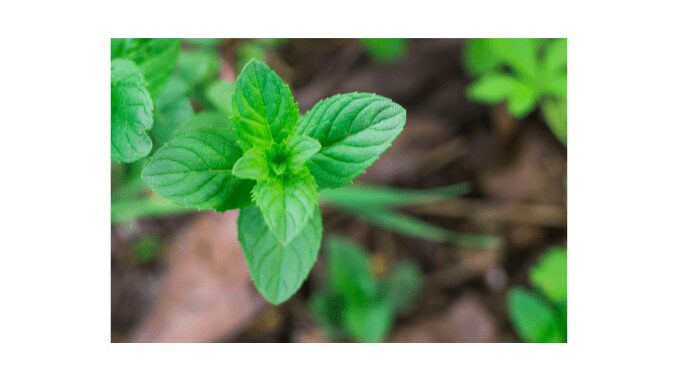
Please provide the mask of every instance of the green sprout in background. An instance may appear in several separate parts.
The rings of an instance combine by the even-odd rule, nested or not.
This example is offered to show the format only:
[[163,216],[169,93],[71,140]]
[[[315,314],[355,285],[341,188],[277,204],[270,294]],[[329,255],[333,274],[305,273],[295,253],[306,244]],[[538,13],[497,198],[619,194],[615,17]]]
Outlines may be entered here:
[[398,62],[407,52],[407,39],[401,38],[367,38],[360,40],[364,51],[372,61],[385,64]]
[[567,258],[566,249],[554,247],[548,250],[541,259],[539,263],[530,269],[529,278],[531,284],[535,291],[531,291],[521,287],[511,287],[508,296],[509,317],[518,336],[525,342],[567,342]]
[[567,39],[542,39],[532,38],[510,39],[483,39],[469,39],[464,48],[464,62],[466,70],[474,80],[467,89],[467,96],[474,101],[490,104],[506,102],[508,112],[520,119],[539,107],[546,122],[557,138],[565,145],[567,141]]
[[378,279],[371,271],[368,252],[352,241],[338,237],[331,237],[326,252],[328,261],[325,281],[320,290],[311,297],[310,306],[312,312],[327,337],[333,340],[351,339],[362,342],[381,342],[390,334],[396,315],[410,308],[421,291],[422,274],[416,265],[410,262],[400,262],[382,279]]

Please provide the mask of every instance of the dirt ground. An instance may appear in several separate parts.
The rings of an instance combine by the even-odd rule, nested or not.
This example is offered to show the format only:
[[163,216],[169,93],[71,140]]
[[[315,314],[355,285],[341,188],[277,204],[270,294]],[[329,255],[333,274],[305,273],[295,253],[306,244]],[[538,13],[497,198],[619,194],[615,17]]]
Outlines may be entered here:
[[[548,246],[566,244],[567,232],[566,193],[566,150],[551,133],[537,111],[523,120],[513,119],[502,106],[488,106],[467,101],[464,91],[470,80],[462,68],[460,39],[409,40],[407,56],[394,64],[379,64],[368,59],[357,40],[291,40],[268,52],[267,62],[291,85],[303,113],[319,100],[337,93],[360,91],[376,93],[394,100],[407,109],[407,125],[394,146],[357,181],[417,190],[468,182],[472,191],[462,198],[405,209],[411,214],[439,226],[460,231],[495,235],[503,239],[500,248],[477,250],[409,237],[376,227],[332,207],[323,207],[324,235],[341,234],[359,242],[372,253],[372,266],[378,272],[405,258],[415,261],[425,274],[423,292],[415,305],[398,318],[388,340],[395,342],[518,342],[507,318],[506,293],[510,285],[525,284],[528,269]],[[324,266],[323,254],[299,293],[281,306],[271,306],[261,299],[252,285],[237,240],[235,226],[237,212],[218,213],[206,212],[148,220],[112,226],[111,288],[111,341],[319,342],[325,340],[306,307],[310,294],[317,288]],[[151,235],[161,241],[160,255],[150,263],[140,264],[131,257],[132,243],[141,235]],[[236,40],[230,40],[219,49],[225,62],[220,75],[225,79],[234,79]]]

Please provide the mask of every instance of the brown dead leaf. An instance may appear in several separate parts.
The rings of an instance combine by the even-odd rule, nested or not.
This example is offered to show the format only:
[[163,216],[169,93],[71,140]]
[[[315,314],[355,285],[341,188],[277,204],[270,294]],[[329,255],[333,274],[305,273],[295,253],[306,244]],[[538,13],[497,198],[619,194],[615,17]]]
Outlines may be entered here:
[[198,215],[195,221],[180,233],[170,245],[166,254],[168,258],[168,269],[155,305],[149,314],[131,335],[130,342],[209,342],[231,338],[265,305],[265,301],[258,295],[250,280],[248,269],[237,239],[237,211],[230,211],[222,214],[209,212]]

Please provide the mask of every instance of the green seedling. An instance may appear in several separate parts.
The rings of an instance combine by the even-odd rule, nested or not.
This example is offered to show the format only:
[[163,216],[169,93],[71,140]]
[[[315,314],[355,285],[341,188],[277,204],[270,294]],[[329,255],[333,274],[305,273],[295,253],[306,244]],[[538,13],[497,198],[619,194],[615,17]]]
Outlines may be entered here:
[[407,52],[407,40],[403,38],[367,38],[365,39],[360,39],[363,49],[370,59],[378,63],[393,63],[399,61]]
[[388,336],[396,316],[411,307],[420,292],[422,281],[422,275],[417,266],[409,262],[400,262],[382,279],[378,279],[370,269],[368,253],[354,242],[337,237],[331,237],[326,251],[328,260],[325,282],[320,291],[313,295],[310,302],[311,311],[328,338],[335,340],[350,339],[362,342],[381,342]]
[[134,260],[141,264],[146,264],[152,262],[156,259],[161,248],[161,243],[155,238],[151,236],[145,236],[136,241],[132,249]]
[[566,145],[567,91],[567,39],[470,39],[464,48],[464,61],[467,72],[476,80],[467,87],[467,96],[474,101],[490,104],[506,102],[508,111],[517,118],[522,118],[540,106],[545,120],[556,136]]
[[567,342],[567,261],[566,248],[551,248],[544,255],[539,263],[531,268],[529,275],[530,282],[535,291],[531,291],[521,287],[514,287],[509,291],[508,298],[509,317],[517,334],[524,342]]
[[[406,112],[401,106],[386,98],[373,94],[361,93],[339,94],[319,102],[301,118],[290,88],[264,63],[254,60],[246,64],[236,81],[231,98],[231,120],[220,125],[193,129],[177,135],[153,154],[142,171],[142,178],[156,193],[182,206],[220,211],[239,208],[238,235],[254,284],[265,299],[274,304],[285,302],[298,290],[316,261],[322,234],[322,224],[318,198],[319,190],[349,185],[385,152],[401,132],[405,124]],[[220,112],[229,112],[225,105]]]

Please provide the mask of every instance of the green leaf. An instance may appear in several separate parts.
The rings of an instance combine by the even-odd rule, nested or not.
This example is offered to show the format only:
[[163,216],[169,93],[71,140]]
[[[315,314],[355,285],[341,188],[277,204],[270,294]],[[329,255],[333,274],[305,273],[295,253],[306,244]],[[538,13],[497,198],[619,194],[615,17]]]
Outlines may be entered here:
[[233,175],[239,178],[257,180],[266,180],[269,176],[269,168],[265,151],[258,148],[251,148],[236,162],[233,168]]
[[348,301],[348,304],[364,304],[374,299],[378,291],[376,280],[370,270],[368,254],[361,246],[350,240],[336,236],[330,238],[327,248],[328,258],[328,280],[330,289],[341,295]]
[[206,128],[221,128],[230,129],[231,131],[235,131],[235,127],[229,117],[223,113],[211,111],[212,112],[203,112],[196,114],[191,118],[178,127],[175,133],[175,136],[190,131]]
[[385,152],[402,131],[406,120],[406,110],[392,100],[373,94],[359,93],[337,95],[319,102],[307,112],[297,127],[296,134],[309,136],[320,142],[322,149],[306,163],[317,182],[320,189],[340,187],[349,184],[361,174]]
[[232,82],[227,82],[222,80],[218,80],[211,84],[206,91],[206,98],[213,108],[227,115],[232,115],[232,97],[235,90],[235,84]]
[[384,301],[376,301],[372,303],[359,305],[355,304],[349,305],[346,311],[345,323],[347,329],[352,336],[362,342],[375,343],[383,341],[388,334],[392,325],[394,316],[391,307]]
[[520,287],[516,287],[509,290],[508,299],[509,317],[517,333],[523,341],[543,343],[546,342],[565,342],[565,332],[562,325],[559,320],[556,310],[534,294]]
[[287,244],[281,243],[267,226],[259,209],[255,207],[241,209],[238,221],[238,237],[253,280],[256,287],[265,299],[273,304],[279,304],[287,300],[300,288],[316,261],[322,234],[322,220],[319,207],[315,206],[312,215],[299,234]]
[[122,41],[118,39],[113,39],[112,44],[112,50],[113,58],[124,58],[132,60],[138,65],[142,72],[144,77],[148,82],[149,91],[154,98],[159,95],[161,90],[172,73],[178,61],[180,48],[180,43],[179,39],[153,39],[144,38],[140,39],[126,39]]
[[485,38],[476,38],[467,40],[464,46],[463,54],[465,67],[471,76],[479,76],[483,74],[488,73],[496,69],[500,66],[501,62],[492,49],[491,44],[491,39]]
[[175,135],[178,128],[192,118],[194,114],[192,105],[187,95],[188,88],[185,82],[178,78],[171,78],[163,88],[155,103],[156,104],[154,122],[154,126],[152,130],[153,139],[156,147],[160,147],[170,140]]
[[535,109],[538,104],[538,95],[536,89],[532,86],[519,83],[508,98],[508,106],[507,108],[510,113],[519,118],[522,118]]
[[295,136],[288,142],[289,156],[289,165],[291,170],[296,171],[302,168],[305,163],[321,149],[320,143],[316,140],[306,136]]
[[412,262],[406,262],[404,261],[397,264],[381,283],[381,287],[384,299],[391,305],[394,311],[403,311],[410,307],[419,295],[421,291],[423,280],[423,276],[417,265]]
[[542,83],[541,89],[544,94],[552,96],[558,98],[567,98],[567,73],[560,73],[546,78],[545,82]]
[[288,174],[282,177],[270,177],[266,180],[259,181],[253,189],[253,195],[257,206],[261,209],[264,220],[275,237],[283,244],[287,244],[300,233],[313,213],[314,208],[318,205],[318,193],[316,183],[306,168],[305,170],[293,174]]
[[467,90],[467,96],[472,100],[490,104],[502,101],[510,96],[521,84],[517,79],[507,74],[496,73],[494,74],[490,74],[483,77],[470,85]]
[[361,40],[363,48],[369,57],[374,61],[382,63],[394,63],[401,59],[407,53],[407,40],[403,38],[367,38]]
[[567,99],[559,101],[551,100],[546,100],[541,107],[543,117],[549,127],[556,137],[560,140],[563,145],[567,146]]
[[550,74],[563,73],[567,67],[567,39],[557,39],[554,41],[550,41],[550,43],[546,45],[543,62],[544,69],[546,73]]
[[501,244],[501,240],[497,237],[458,232],[446,229],[409,216],[399,212],[386,209],[358,207],[345,205],[336,205],[358,217],[386,229],[413,237],[422,239],[455,244],[463,247],[474,248],[494,248]]
[[298,107],[292,95],[290,88],[265,64],[259,61],[254,60],[245,65],[236,82],[236,87],[232,99],[233,114],[241,147],[246,150],[254,146],[261,147],[267,147],[275,142],[280,143],[291,134],[298,117]]
[[251,204],[250,195],[254,182],[237,178],[232,175],[231,170],[234,164],[242,154],[233,130],[220,128],[205,128],[180,135],[159,149],[151,158],[142,172],[142,178],[154,191],[180,205],[194,207],[200,209],[211,209],[219,211],[244,207]]
[[317,321],[325,336],[331,339],[337,339],[344,336],[343,327],[344,318],[346,307],[346,299],[336,292],[330,292],[326,290],[321,290],[313,294],[309,302],[311,312]]
[[461,196],[468,193],[470,189],[468,183],[460,183],[458,184],[438,188],[418,190],[386,187],[373,185],[361,184],[355,184],[341,188],[329,189],[323,190],[320,194],[320,201],[338,205],[343,205],[360,209],[367,208],[381,208],[430,204],[447,200]]
[[153,103],[146,87],[146,82],[141,71],[132,61],[116,59],[111,62],[111,160],[118,162],[132,162],[148,155],[152,147],[152,141],[146,132],[152,128],[153,122]]
[[217,76],[219,70],[220,64],[219,58],[216,52],[210,51],[182,51],[177,64],[177,75],[185,81],[191,89],[196,87]]
[[531,268],[529,276],[532,285],[540,291],[554,303],[559,304],[565,303],[567,299],[567,257],[565,248],[552,247],[544,254],[539,263]]
[[497,57],[511,67],[519,77],[528,80],[534,79],[537,73],[538,63],[538,50],[541,43],[540,39],[528,38],[498,38],[490,40],[492,49]]

